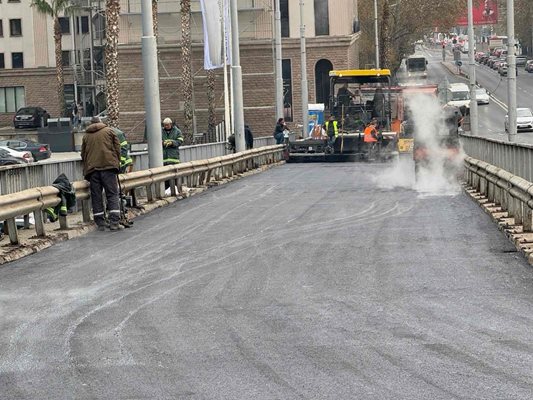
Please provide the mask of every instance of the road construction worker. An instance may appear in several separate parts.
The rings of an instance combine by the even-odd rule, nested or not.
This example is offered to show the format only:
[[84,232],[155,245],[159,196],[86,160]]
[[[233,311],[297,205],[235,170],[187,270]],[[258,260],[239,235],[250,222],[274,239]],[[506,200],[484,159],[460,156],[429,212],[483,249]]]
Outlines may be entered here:
[[378,140],[377,120],[373,119],[367,126],[364,131],[364,141],[367,145],[368,151],[367,156],[368,154],[368,160],[372,160],[374,158],[375,154],[376,147]]
[[354,96],[354,94],[350,91],[348,87],[348,83],[344,83],[342,87],[338,90],[337,94],[337,98],[339,106],[349,107],[351,102],[351,100]]
[[121,152],[120,157],[120,173],[130,172],[131,166],[132,168],[133,161],[129,154],[129,147],[128,142],[124,133],[120,129],[116,128],[112,128],[119,140]]
[[335,120],[335,115],[331,114],[325,124],[325,130],[328,137],[328,145],[333,146],[333,145],[335,141],[338,136],[338,121]]
[[166,165],[176,164],[180,163],[179,154],[179,146],[183,143],[184,139],[182,133],[169,117],[163,120],[162,136],[163,154],[163,164]]

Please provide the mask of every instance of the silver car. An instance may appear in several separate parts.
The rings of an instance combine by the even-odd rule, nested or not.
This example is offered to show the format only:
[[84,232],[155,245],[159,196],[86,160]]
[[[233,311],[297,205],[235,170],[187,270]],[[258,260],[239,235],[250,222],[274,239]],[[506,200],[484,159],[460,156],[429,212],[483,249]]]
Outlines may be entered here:
[[489,104],[490,100],[490,97],[486,89],[484,88],[476,88],[476,98],[477,104]]
[[[517,131],[533,131],[533,114],[530,108],[517,108]],[[506,114],[505,121],[505,131],[508,132],[509,128],[509,118]]]

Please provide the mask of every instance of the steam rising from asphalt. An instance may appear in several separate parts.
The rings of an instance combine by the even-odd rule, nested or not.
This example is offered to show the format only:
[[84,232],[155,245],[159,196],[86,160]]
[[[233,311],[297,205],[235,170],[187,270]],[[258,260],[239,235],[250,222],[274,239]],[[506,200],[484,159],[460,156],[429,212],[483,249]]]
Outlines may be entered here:
[[440,146],[441,139],[448,134],[443,111],[436,97],[423,94],[419,94],[408,98],[407,104],[410,109],[415,128],[415,137],[425,143],[427,150],[430,155],[428,164],[419,169],[418,179],[415,178],[414,163],[410,154],[402,156],[400,160],[377,177],[378,187],[390,189],[397,187],[402,187],[415,190],[422,196],[432,196],[455,195],[460,192],[460,186],[457,177],[457,172],[461,170],[464,157],[462,150],[459,155],[450,160],[448,150]]

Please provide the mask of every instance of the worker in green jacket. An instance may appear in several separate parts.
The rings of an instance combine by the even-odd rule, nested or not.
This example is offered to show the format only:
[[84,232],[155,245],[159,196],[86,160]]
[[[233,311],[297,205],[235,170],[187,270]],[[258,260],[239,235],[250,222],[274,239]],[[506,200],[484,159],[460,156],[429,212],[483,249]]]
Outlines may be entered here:
[[176,164],[180,163],[179,154],[179,146],[183,143],[184,139],[182,133],[170,118],[165,118],[163,121],[162,137],[163,151],[163,164],[166,165]]
[[122,131],[117,128],[112,128],[114,132],[117,136],[119,140],[120,146],[120,173],[130,172],[128,171],[133,162],[133,161],[129,154],[129,147],[128,142],[125,135]]

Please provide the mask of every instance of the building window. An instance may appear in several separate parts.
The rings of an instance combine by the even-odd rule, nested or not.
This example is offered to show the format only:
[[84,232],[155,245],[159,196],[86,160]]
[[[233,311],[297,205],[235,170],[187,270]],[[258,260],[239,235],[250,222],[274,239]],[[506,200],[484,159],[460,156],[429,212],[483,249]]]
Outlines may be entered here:
[[0,53],[0,69],[4,69],[5,68],[5,64],[4,53]]
[[1,18],[0,21],[0,37],[3,37],[3,26]]
[[20,3],[20,0],[8,0],[8,3]]
[[18,36],[22,36],[21,19],[11,19],[9,20],[10,24],[10,36],[14,37]]
[[69,66],[71,65],[70,60],[70,51],[62,51],[62,64],[64,67]]
[[25,106],[25,92],[24,87],[20,86],[21,87],[0,87],[0,113],[14,113],[20,108]]
[[81,32],[82,34],[86,34],[89,33],[89,21],[88,16],[83,16],[81,17],[76,19],[77,31],[78,34],[80,34],[80,19],[81,21]]
[[292,78],[291,59],[282,59],[282,69],[284,104],[284,119],[288,122],[293,122],[293,114],[292,83]]
[[67,17],[59,17],[58,19],[62,34],[70,34],[70,19]]
[[329,0],[314,0],[315,25],[315,35],[318,36],[329,35],[329,13],[328,6]]
[[12,53],[12,68],[24,68],[24,62],[23,53],[21,52],[15,52],[17,53]]
[[316,63],[315,68],[315,82],[316,104],[324,104],[325,108],[329,108],[330,86],[329,76],[329,72],[333,69],[333,65],[329,60],[325,59],[321,59]]
[[282,37],[289,37],[290,35],[289,14],[289,4],[288,6],[289,1],[287,0],[280,0],[280,9],[281,29],[281,33]]

